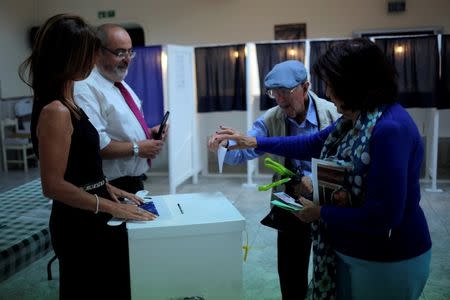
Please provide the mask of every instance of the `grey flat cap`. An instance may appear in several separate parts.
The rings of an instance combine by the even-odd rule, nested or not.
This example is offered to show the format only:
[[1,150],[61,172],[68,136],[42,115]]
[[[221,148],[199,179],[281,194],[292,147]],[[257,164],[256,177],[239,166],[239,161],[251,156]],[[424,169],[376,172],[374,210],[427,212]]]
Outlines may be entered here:
[[299,61],[295,60],[288,60],[281,63],[275,65],[271,71],[267,74],[264,80],[264,84],[266,88],[270,89],[275,88],[285,88],[290,89],[300,84],[307,80],[307,72],[304,64]]

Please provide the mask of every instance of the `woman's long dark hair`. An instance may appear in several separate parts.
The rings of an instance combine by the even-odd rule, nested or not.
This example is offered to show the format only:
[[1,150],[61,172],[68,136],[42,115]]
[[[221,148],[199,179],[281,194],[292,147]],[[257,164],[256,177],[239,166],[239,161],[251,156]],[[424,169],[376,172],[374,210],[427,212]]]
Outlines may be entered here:
[[330,87],[335,96],[343,103],[343,108],[355,111],[371,111],[375,108],[381,105],[395,102],[397,95],[397,73],[394,67],[387,59],[382,51],[376,44],[365,38],[358,38],[337,43],[324,54],[313,67],[313,72]]
[[[79,113],[73,102],[73,95],[67,95],[67,88],[75,80],[83,79],[89,75],[94,65],[99,43],[94,31],[81,17],[68,14],[58,14],[47,20],[40,28],[37,34],[31,55],[20,67],[19,72],[21,79],[25,82],[33,89],[34,99],[31,126],[32,141],[35,146],[35,150],[37,150],[36,128],[39,116],[41,111],[44,106],[55,100],[61,101],[71,112],[73,116],[79,118]],[[67,99],[68,96],[71,100]]]

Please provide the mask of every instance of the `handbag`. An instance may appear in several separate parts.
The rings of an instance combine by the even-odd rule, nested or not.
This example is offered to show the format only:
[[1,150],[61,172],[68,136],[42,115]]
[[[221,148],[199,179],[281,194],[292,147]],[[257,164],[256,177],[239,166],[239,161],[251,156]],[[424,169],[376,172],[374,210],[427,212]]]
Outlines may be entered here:
[[301,228],[305,226],[303,222],[297,218],[294,214],[277,206],[272,206],[270,212],[259,222],[263,225],[283,232],[297,231]]

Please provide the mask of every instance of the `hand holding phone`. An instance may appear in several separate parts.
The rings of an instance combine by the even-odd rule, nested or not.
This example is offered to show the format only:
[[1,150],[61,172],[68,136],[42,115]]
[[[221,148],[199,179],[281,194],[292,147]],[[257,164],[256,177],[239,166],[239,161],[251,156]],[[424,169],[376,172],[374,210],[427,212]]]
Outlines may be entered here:
[[170,112],[168,111],[167,111],[164,116],[159,128],[158,132],[153,136],[153,139],[158,140],[160,140],[162,137],[162,135],[166,126],[169,116]]

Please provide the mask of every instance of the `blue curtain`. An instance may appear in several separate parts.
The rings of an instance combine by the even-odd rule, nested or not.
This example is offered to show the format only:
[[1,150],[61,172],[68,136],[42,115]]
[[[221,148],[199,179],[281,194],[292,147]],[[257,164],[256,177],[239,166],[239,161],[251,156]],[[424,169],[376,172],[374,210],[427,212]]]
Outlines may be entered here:
[[264,79],[267,73],[272,69],[275,64],[288,60],[298,60],[304,63],[305,55],[305,42],[299,42],[256,44],[256,48],[260,82],[260,109],[265,110],[277,105],[275,101],[266,96],[264,85]]
[[245,74],[246,70],[245,65],[245,45],[241,44],[239,45],[212,47],[200,47],[195,49],[197,85],[198,105],[197,109],[199,112],[230,111],[231,110],[246,110],[246,79]]
[[160,123],[163,117],[164,111],[163,86],[162,77],[161,58],[162,46],[148,46],[146,47],[139,47],[135,48],[136,54],[129,67],[129,71],[125,81],[127,82],[142,101],[142,107],[146,123],[150,128]]
[[382,49],[389,61],[393,63],[398,73],[399,101],[404,107],[419,107],[423,108],[432,107],[437,107],[438,99],[439,69],[439,56],[437,35],[432,36],[396,38],[381,38],[375,40],[376,44]]

